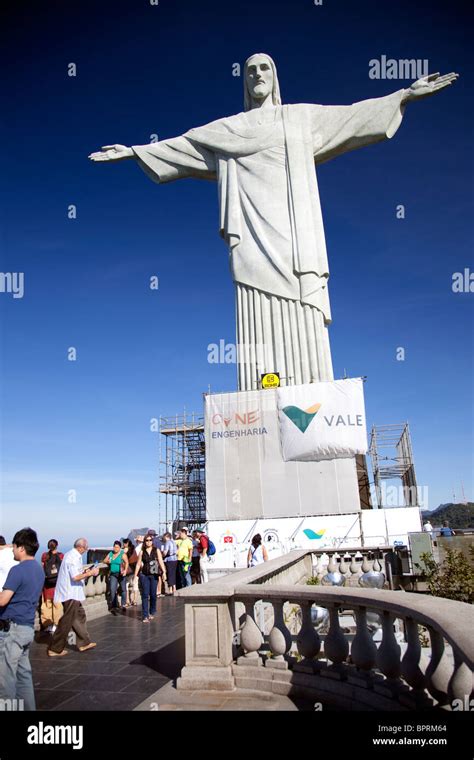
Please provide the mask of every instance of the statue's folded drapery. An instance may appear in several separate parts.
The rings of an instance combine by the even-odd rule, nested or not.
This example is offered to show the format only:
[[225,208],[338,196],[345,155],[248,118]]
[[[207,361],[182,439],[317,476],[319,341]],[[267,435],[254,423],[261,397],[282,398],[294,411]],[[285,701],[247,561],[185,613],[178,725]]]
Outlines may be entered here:
[[327,285],[329,271],[317,181],[314,166],[356,148],[375,143],[393,135],[402,121],[402,90],[386,97],[359,102],[350,106],[288,105],[253,110],[222,119],[192,130],[179,137],[133,148],[141,166],[155,182],[167,182],[186,177],[218,180],[220,207],[220,232],[229,245],[231,270],[237,291],[237,342],[250,348],[241,352],[240,359],[247,359],[239,369],[239,390],[257,389],[260,373],[278,371],[288,384],[332,379],[332,367],[327,330],[331,317]]

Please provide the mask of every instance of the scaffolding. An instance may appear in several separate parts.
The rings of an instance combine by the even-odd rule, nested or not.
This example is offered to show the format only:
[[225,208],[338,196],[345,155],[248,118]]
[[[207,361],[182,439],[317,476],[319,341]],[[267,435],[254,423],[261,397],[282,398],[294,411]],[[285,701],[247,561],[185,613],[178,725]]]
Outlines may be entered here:
[[408,422],[381,426],[373,426],[371,432],[370,453],[374,478],[375,498],[378,508],[383,508],[382,481],[397,478],[401,479],[402,483],[405,506],[419,506],[418,491],[415,472],[409,427]]
[[191,529],[202,525],[206,519],[205,461],[204,420],[202,415],[184,413],[170,417],[160,417],[160,462],[159,491],[160,495],[159,518],[159,532],[169,529],[170,524],[184,523]]

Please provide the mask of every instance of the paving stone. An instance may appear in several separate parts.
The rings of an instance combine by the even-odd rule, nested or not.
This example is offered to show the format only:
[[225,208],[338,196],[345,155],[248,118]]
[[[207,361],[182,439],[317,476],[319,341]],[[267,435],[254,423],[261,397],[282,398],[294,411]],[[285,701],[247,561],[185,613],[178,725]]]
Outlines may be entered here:
[[40,689],[43,690],[53,690],[60,689],[64,690],[68,688],[67,684],[68,684],[73,680],[75,676],[70,674],[47,673],[45,670],[40,672],[36,672],[33,678],[33,684],[35,692]]
[[58,706],[76,695],[76,692],[71,691],[55,689],[57,690],[51,690],[35,689],[35,698],[37,711],[49,711],[54,709]]
[[168,682],[168,680],[161,676],[157,675],[154,677],[144,677],[140,676],[136,680],[122,688],[121,691],[128,692],[141,695],[142,700],[144,694],[152,694],[158,690]]
[[80,692],[110,692],[112,693],[119,692],[129,685],[136,681],[136,677],[132,676],[119,676],[115,675],[111,676],[95,675],[85,677],[81,676],[74,676],[68,685],[70,689]]
[[117,662],[96,660],[92,661],[77,657],[73,659],[66,657],[61,669],[58,674],[62,676],[66,674],[70,677],[79,675],[86,676],[93,675],[102,676],[114,675],[123,668],[123,663]]
[[142,699],[140,695],[135,693],[121,692],[117,693],[113,692],[99,693],[101,692],[78,692],[69,699],[58,705],[54,710],[57,711],[70,711],[74,712],[87,711],[128,711],[133,710]]

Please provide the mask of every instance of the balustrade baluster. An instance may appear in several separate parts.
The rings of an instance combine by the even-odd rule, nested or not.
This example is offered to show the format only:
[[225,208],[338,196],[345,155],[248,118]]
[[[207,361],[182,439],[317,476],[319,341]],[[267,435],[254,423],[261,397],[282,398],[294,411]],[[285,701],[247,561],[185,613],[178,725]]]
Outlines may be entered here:
[[451,703],[454,699],[461,700],[464,709],[469,709],[471,696],[473,689],[473,675],[467,664],[463,661],[458,652],[454,648],[454,654],[455,666],[454,671],[448,685],[448,694]]
[[318,576],[320,580],[321,580],[328,571],[328,568],[329,558],[327,554],[323,554],[322,556],[321,554],[320,561],[318,567]]
[[246,617],[240,633],[240,642],[244,652],[244,659],[251,661],[255,661],[255,664],[259,664],[260,660],[258,651],[261,647],[263,643],[263,636],[256,623],[254,617],[254,600],[245,601],[245,607]]
[[342,554],[341,561],[339,567],[339,571],[342,575],[346,575],[349,571],[349,564],[346,560],[346,555]]
[[274,619],[274,623],[269,635],[269,643],[272,654],[271,660],[267,660],[267,666],[273,666],[279,663],[279,668],[283,662],[287,668],[285,656],[290,650],[292,642],[291,635],[284,621],[283,608],[284,603],[281,601],[273,601]]
[[350,566],[350,571],[353,576],[359,574],[361,566],[360,561],[357,561],[356,557],[357,553],[356,551],[352,556]]
[[317,561],[314,570],[314,574],[316,577],[322,574],[323,572],[324,565],[323,564],[323,557],[324,556],[320,555],[317,557]]
[[367,626],[366,611],[366,607],[359,607],[354,610],[356,621],[357,630],[351,648],[351,658],[356,667],[362,670],[369,670],[374,666],[377,652],[376,646],[370,634]]
[[401,672],[401,649],[396,639],[393,627],[394,619],[394,615],[384,610],[382,621],[382,632],[383,634],[382,641],[377,651],[376,658],[376,665],[386,677],[388,679],[399,679]]
[[346,660],[349,652],[349,643],[340,626],[339,617],[339,608],[335,605],[329,606],[330,625],[329,630],[324,642],[324,652],[327,658],[333,663],[338,665]]
[[314,658],[316,658],[320,650],[321,644],[321,640],[312,623],[311,612],[312,602],[308,601],[302,601],[300,605],[302,613],[302,625],[297,637],[297,644],[298,652],[302,655],[304,659],[294,667],[297,669],[313,668],[314,664]]
[[426,671],[427,687],[430,694],[442,704],[446,704],[449,684],[452,673],[452,669],[445,652],[445,648],[443,636],[437,631],[428,626],[431,643],[431,659]]
[[419,636],[418,623],[412,618],[407,618],[405,622],[407,641],[407,648],[401,662],[401,674],[406,681],[414,690],[423,690],[427,681],[425,673],[427,666],[427,661],[424,662],[424,656],[421,651],[421,645]]

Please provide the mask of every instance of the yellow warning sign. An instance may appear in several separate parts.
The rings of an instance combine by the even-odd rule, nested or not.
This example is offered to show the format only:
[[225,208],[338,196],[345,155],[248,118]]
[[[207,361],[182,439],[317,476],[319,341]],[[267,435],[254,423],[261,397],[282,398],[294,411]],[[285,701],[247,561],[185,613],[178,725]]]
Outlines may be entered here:
[[266,373],[261,376],[261,382],[262,388],[266,389],[271,388],[276,388],[280,386],[280,378],[279,373]]

